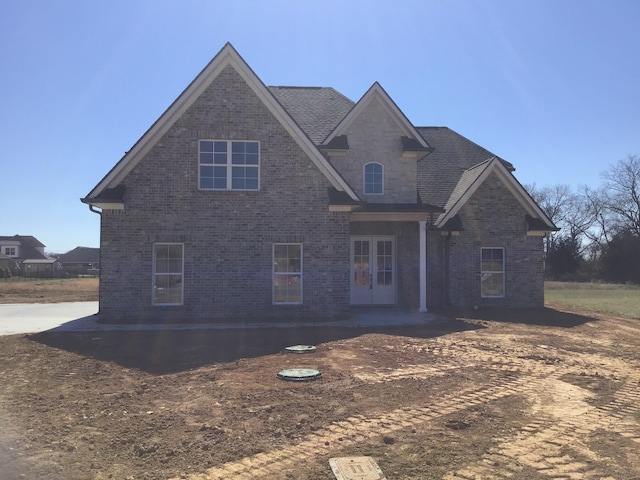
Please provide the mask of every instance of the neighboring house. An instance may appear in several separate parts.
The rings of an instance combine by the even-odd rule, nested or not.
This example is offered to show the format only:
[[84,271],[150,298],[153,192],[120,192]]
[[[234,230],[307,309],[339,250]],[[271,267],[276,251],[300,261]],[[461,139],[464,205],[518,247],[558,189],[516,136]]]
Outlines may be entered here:
[[50,278],[60,276],[61,272],[60,264],[56,258],[45,255],[45,245],[33,236],[13,235],[15,236],[0,236],[0,253],[9,258],[9,265],[12,275],[21,276],[43,278]]
[[100,259],[100,248],[83,247],[79,246],[68,252],[58,256],[58,260],[60,261],[62,270],[67,273],[73,275],[96,275],[99,273]]
[[82,201],[101,214],[101,257],[100,312],[104,317],[125,319],[186,320],[196,318],[341,316],[355,306],[392,306],[423,311],[439,307],[539,307],[543,305],[543,235],[557,229],[512,174],[514,166],[446,127],[415,127],[377,82],[355,103],[332,88],[266,87],[230,44],[226,45],[153,125]]
[[0,278],[4,278],[10,275],[10,268],[12,264],[13,263],[11,258],[1,253],[0,254]]

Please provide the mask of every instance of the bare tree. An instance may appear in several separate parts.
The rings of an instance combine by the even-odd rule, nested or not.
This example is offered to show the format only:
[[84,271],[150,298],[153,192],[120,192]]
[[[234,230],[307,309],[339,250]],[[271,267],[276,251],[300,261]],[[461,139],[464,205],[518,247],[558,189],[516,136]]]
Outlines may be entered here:
[[548,186],[538,187],[534,184],[530,184],[525,186],[529,193],[552,221],[557,224],[562,223],[566,217],[568,203],[572,195],[572,191],[569,185],[560,184]]
[[[568,185],[558,185],[538,187],[536,184],[528,184],[525,188],[546,214],[556,225],[561,228],[566,214],[568,199],[571,194],[571,187]],[[558,235],[557,233],[550,233],[545,240],[545,250],[548,250]]]
[[580,192],[583,199],[583,204],[591,219],[592,223],[590,227],[584,230],[585,237],[592,243],[589,247],[592,259],[597,257],[599,251],[611,241],[613,234],[611,227],[611,212],[607,209],[606,193],[605,188],[601,186],[597,189],[593,189],[585,185]]
[[595,220],[594,211],[583,192],[586,187],[581,192],[575,193],[569,185],[560,184],[538,188],[535,184],[525,186],[530,194],[548,216],[561,230],[551,234],[547,238],[547,248],[554,244],[559,239],[570,239],[572,243],[580,247],[580,253],[586,244],[582,242],[584,238],[591,239],[586,233],[593,227]]
[[601,174],[604,180],[602,193],[606,208],[612,215],[610,221],[614,222],[609,226],[610,230],[631,232],[635,236],[640,237],[640,156],[630,155],[626,158],[619,161]]

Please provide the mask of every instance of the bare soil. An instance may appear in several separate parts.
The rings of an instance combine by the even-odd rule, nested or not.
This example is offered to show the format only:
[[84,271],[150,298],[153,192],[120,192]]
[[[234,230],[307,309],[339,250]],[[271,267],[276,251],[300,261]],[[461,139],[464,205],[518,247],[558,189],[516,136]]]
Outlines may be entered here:
[[[637,321],[548,309],[533,311],[486,312],[449,312],[447,321],[418,327],[375,330],[348,328],[323,329],[193,330],[74,333],[49,333],[0,337],[0,479],[333,479],[328,459],[341,456],[372,456],[389,479],[437,479],[512,478],[528,480],[555,479],[640,479],[640,325]],[[275,377],[279,370],[296,367],[314,368],[322,373],[322,379],[304,383],[286,382]],[[285,345],[316,344],[317,352],[302,355],[283,352]]]

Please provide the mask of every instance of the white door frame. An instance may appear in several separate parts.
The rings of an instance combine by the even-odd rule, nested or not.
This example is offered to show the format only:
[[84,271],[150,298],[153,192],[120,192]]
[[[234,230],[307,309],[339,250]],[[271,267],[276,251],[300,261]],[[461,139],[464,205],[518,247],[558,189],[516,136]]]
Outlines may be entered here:
[[[395,305],[397,301],[397,256],[396,237],[387,235],[355,235],[350,237],[350,304],[355,305]],[[384,269],[384,265],[378,265],[378,254],[377,250],[379,241],[391,242],[391,285],[378,284],[379,275],[384,275],[380,268]],[[368,264],[362,266],[367,270],[361,270],[356,277],[355,252],[356,242],[368,242],[368,249],[366,258],[360,259]]]

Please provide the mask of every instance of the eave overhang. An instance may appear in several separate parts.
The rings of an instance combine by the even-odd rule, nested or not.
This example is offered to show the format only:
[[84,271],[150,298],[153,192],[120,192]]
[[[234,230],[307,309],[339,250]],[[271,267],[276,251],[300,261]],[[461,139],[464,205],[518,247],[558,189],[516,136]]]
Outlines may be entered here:
[[451,218],[443,225],[437,229],[441,231],[442,235],[459,235],[460,232],[465,230],[464,229],[460,215],[456,215]]
[[402,149],[403,152],[402,157],[405,158],[423,158],[433,151],[435,150],[432,147],[426,146],[415,139],[409,137],[403,136],[401,137]]
[[81,200],[82,202],[91,206],[99,208],[102,210],[124,210],[124,203],[120,202],[116,202],[98,201],[92,199],[82,198]]
[[99,208],[103,210],[124,210],[124,196],[126,189],[125,185],[120,184],[117,187],[104,189],[100,194],[94,197],[87,197],[79,199],[82,202],[91,206]]
[[544,236],[551,232],[557,231],[560,229],[555,226],[552,228],[545,222],[539,218],[533,217],[530,215],[525,215],[525,217],[527,228],[527,236]]

